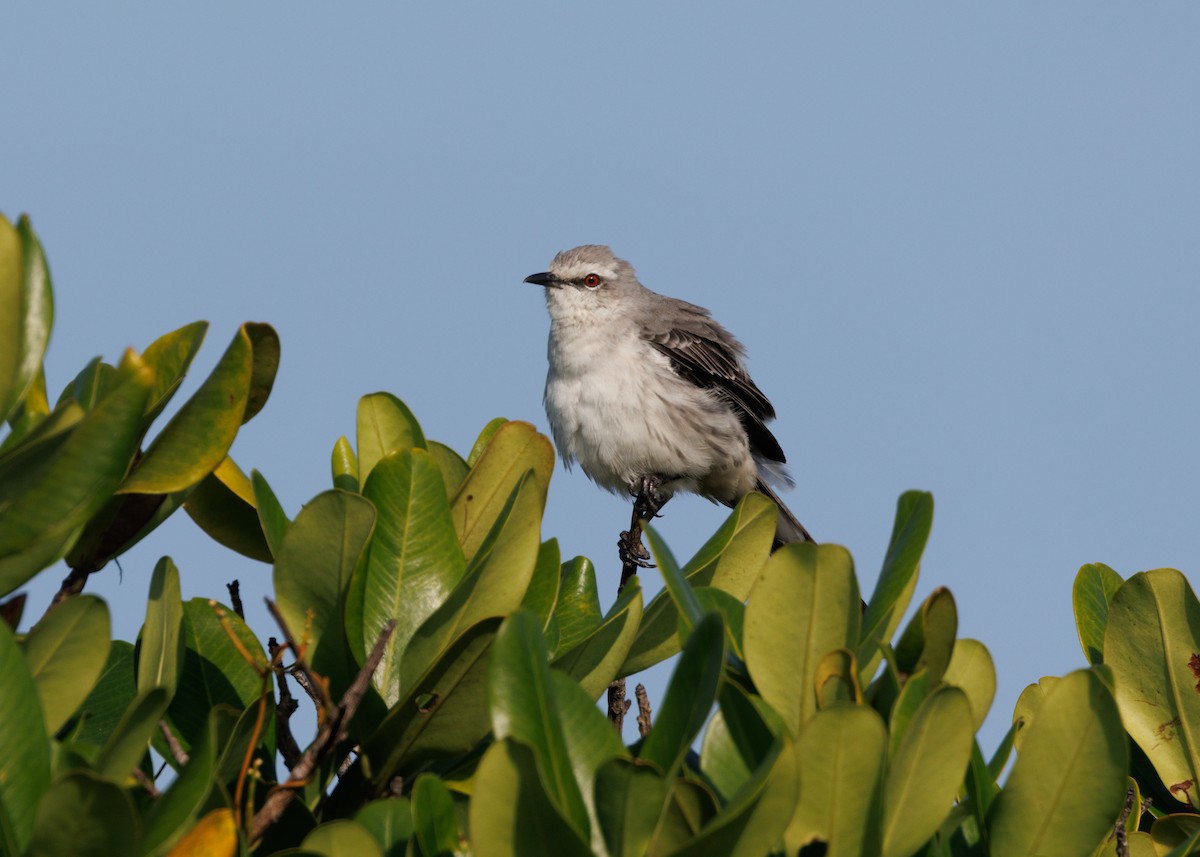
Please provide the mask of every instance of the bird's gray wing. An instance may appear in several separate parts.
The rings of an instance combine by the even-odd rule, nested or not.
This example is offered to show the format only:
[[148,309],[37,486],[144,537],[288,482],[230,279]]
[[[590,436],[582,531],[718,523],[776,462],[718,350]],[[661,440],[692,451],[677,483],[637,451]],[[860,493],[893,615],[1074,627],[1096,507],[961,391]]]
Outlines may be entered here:
[[747,432],[752,450],[766,459],[783,463],[787,460],[778,442],[764,424],[776,416],[773,406],[748,375],[741,362],[743,348],[737,340],[709,317],[707,311],[679,300],[680,313],[672,313],[671,325],[661,318],[651,320],[645,330],[645,338],[669,359],[676,372],[683,378],[699,387],[712,390],[732,405]]

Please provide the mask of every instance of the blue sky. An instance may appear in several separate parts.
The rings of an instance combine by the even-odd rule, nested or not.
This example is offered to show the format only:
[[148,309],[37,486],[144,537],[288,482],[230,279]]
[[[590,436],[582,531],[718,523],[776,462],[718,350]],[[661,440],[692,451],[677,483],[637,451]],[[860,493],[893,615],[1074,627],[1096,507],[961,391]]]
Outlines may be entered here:
[[[938,504],[917,598],[944,584],[957,596],[961,635],[982,639],[998,663],[1000,693],[982,738],[987,752],[1000,740],[1022,686],[1083,664],[1071,617],[1070,582],[1081,563],[1106,561],[1124,575],[1159,566],[1200,568],[1200,465],[1196,368],[1200,363],[1200,158],[1200,8],[1191,4],[574,4],[147,4],[11,7],[0,32],[6,84],[0,90],[0,211],[30,214],[49,254],[58,306],[47,371],[56,390],[96,353],[110,360],[196,318],[213,324],[188,386],[193,390],[243,320],[269,320],[282,335],[283,365],[271,402],[234,445],[235,459],[266,474],[290,513],[329,484],[329,451],[339,434],[352,435],[357,397],[384,388],[406,400],[432,436],[465,451],[486,420],[498,415],[546,424],[541,402],[548,323],[539,289],[520,282],[566,246],[605,242],[634,264],[648,287],[706,306],[748,346],[752,374],[780,412],[775,428],[799,484],[787,501],[818,539],[847,545],[868,593],[881,563],[897,496],[907,488],[931,489]],[[181,568],[186,595],[220,596],[235,576],[252,602],[269,590],[270,569],[216,548],[182,515],[88,586],[114,604],[117,636],[135,636],[153,561],[169,552]],[[543,531],[601,566],[606,598],[616,589],[615,537],[629,516],[626,504],[559,468]],[[669,504],[659,527],[679,557],[687,557],[721,521],[724,510],[687,497]],[[36,616],[65,572],[55,568],[29,589]],[[264,638],[274,630],[259,610],[251,622]]]

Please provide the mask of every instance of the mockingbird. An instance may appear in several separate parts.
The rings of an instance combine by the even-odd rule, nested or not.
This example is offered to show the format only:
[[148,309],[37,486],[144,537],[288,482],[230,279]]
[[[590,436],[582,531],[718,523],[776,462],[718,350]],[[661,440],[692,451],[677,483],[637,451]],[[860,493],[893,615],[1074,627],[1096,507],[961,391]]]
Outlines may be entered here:
[[[605,489],[637,495],[632,532],[639,529],[639,518],[651,518],[675,492],[692,492],[732,507],[749,491],[760,491],[778,504],[777,543],[813,540],[771,487],[792,485],[781,446],[765,425],[776,416],[772,405],[750,378],[743,363],[744,347],[701,307],[650,291],[637,280],[633,267],[605,246],[585,245],[558,253],[547,272],[530,275],[524,282],[544,286],[551,323],[548,346],[549,369],[545,389],[545,407],[558,449],[567,467],[577,460],[586,475]],[[622,560],[645,566],[648,555],[638,539],[622,533]]]

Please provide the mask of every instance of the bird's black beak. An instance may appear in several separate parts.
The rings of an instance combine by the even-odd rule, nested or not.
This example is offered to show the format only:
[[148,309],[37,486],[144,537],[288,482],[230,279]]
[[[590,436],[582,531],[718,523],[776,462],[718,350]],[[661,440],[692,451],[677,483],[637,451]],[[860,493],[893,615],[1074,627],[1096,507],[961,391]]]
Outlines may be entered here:
[[543,286],[544,287],[557,287],[561,284],[559,279],[548,271],[531,275],[525,278],[524,282]]

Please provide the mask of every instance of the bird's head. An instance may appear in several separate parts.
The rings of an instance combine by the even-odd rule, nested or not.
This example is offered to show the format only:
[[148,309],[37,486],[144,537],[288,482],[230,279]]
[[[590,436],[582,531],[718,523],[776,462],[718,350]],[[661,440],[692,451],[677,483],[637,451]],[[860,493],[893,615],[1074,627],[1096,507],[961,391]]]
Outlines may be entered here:
[[558,311],[577,313],[593,313],[616,309],[622,296],[642,290],[632,266],[627,261],[617,258],[606,245],[583,245],[557,254],[550,264],[549,270],[526,277],[524,282],[544,286],[552,317]]

